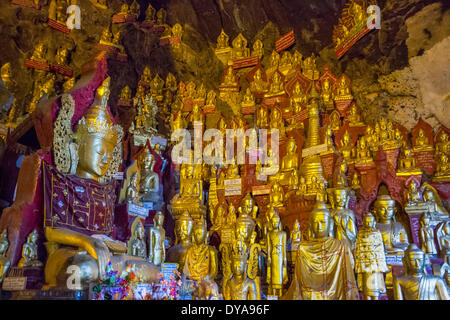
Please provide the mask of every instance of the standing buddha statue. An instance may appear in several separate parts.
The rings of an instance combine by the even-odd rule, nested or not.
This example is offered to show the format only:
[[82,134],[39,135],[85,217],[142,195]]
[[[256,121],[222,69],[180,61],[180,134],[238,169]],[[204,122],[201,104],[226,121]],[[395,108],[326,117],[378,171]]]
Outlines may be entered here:
[[267,282],[269,285],[269,294],[281,297],[283,293],[283,285],[288,282],[287,266],[286,243],[286,232],[282,231],[282,228],[280,218],[276,213],[271,218],[272,227],[271,231],[267,235]]
[[436,247],[434,241],[434,231],[432,227],[430,225],[430,218],[427,213],[424,213],[421,218],[420,221],[419,237],[421,245],[421,249],[428,255],[436,255],[437,253]]
[[352,210],[348,209],[348,189],[344,188],[336,188],[332,190],[333,196],[333,207],[332,216],[334,220],[334,234],[336,239],[343,241],[354,251],[357,235],[356,218]]
[[163,227],[164,220],[164,216],[161,211],[157,211],[153,219],[153,226],[149,230],[149,261],[155,265],[159,266],[164,263],[166,255],[165,244],[165,231]]
[[293,112],[296,113],[300,112],[302,110],[302,106],[306,106],[307,104],[307,96],[308,95],[304,94],[299,82],[296,82],[290,98],[290,107]]

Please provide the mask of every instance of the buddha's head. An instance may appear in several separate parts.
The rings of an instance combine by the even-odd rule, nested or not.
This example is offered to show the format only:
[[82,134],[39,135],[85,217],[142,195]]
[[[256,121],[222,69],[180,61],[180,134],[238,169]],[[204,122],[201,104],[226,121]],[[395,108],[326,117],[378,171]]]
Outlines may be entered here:
[[153,154],[147,149],[139,156],[138,162],[139,166],[140,166],[141,170],[148,171],[152,171],[153,169],[154,163],[155,163]]
[[121,96],[119,96],[123,99],[130,99],[131,97],[131,90],[129,86],[128,85],[124,87],[121,92]]
[[419,129],[418,136],[420,138],[424,138],[425,134],[423,130],[424,129]]
[[368,229],[374,229],[376,224],[375,217],[371,214],[373,213],[368,212],[363,218],[362,224],[363,228]]
[[335,202],[337,208],[345,208],[347,204],[348,198],[348,193],[347,189],[343,188],[337,188],[333,190],[334,203]]
[[343,88],[346,88],[347,86],[347,81],[345,77],[343,76],[342,76],[339,81],[339,86]]
[[161,211],[157,211],[153,219],[154,225],[155,226],[162,226],[164,222],[164,216]]
[[295,221],[293,230],[296,232],[299,232],[300,230],[300,225],[298,220],[296,219]]
[[175,225],[175,230],[177,241],[177,243],[190,243],[191,238],[191,234],[194,222],[190,216],[188,211],[186,209],[181,216],[176,220]]
[[427,202],[430,201],[434,201],[434,197],[433,192],[431,189],[427,188],[423,191],[422,197],[423,195],[423,200]]
[[242,200],[240,206],[238,210],[240,214],[247,215],[252,215],[254,208],[254,200],[251,195],[250,193],[247,193],[245,197]]
[[442,143],[446,143],[448,141],[448,137],[447,133],[443,131],[440,135],[439,137],[439,141]]
[[287,152],[291,154],[296,152],[297,147],[295,139],[291,136],[289,140],[288,139],[287,148]]
[[385,224],[392,223],[393,217],[394,219],[395,207],[395,200],[394,200],[388,195],[379,195],[376,200],[374,206],[378,222]]
[[410,193],[416,193],[417,191],[417,185],[415,181],[413,180],[409,183],[408,188]]
[[330,83],[328,79],[329,78],[326,78],[323,83],[322,86],[322,90],[326,92],[328,92],[330,89]]
[[193,229],[193,236],[195,244],[198,245],[204,244],[206,243],[207,229],[206,223],[202,218],[202,220],[194,224]]
[[408,247],[405,251],[405,253],[403,259],[403,264],[407,274],[411,275],[415,274],[419,274],[424,272],[425,264],[425,254],[422,250],[418,248],[416,244],[412,243]]
[[146,79],[150,79],[151,77],[151,73],[150,69],[146,66],[143,71],[142,78]]
[[273,214],[270,221],[271,221],[271,225],[273,229],[277,230],[279,229],[281,225],[281,221],[279,216],[277,215],[279,214]]
[[233,275],[238,277],[245,276],[245,275],[247,268],[247,256],[245,253],[241,252],[233,252],[232,257],[232,271]]
[[430,220],[430,218],[426,213],[421,216],[420,223],[422,227],[426,227],[429,226]]
[[262,73],[261,69],[257,69],[254,76],[254,80],[261,80],[262,78]]
[[97,95],[96,100],[99,104],[94,103],[88,110],[84,116],[79,122],[75,136],[75,140],[78,145],[78,162],[76,172],[78,176],[85,178],[90,178],[97,181],[108,172],[115,148],[118,143],[119,137],[119,133],[112,121],[106,105],[109,95],[109,78],[107,78],[97,90]]
[[240,215],[238,219],[236,220],[235,231],[238,238],[243,239],[247,244],[250,240],[251,235],[255,228],[255,223],[251,216],[247,215]]
[[309,219],[309,223],[310,233],[314,239],[320,239],[329,237],[330,219],[330,213],[327,208],[325,203],[320,201],[316,201],[316,204],[313,210],[310,214]]
[[139,240],[140,240],[144,239],[145,233],[144,227],[141,221],[139,221],[136,226],[135,229],[135,238]]
[[30,233],[28,237],[28,243],[33,243],[35,244],[37,242],[38,238],[38,234],[37,229],[34,229],[33,232]]

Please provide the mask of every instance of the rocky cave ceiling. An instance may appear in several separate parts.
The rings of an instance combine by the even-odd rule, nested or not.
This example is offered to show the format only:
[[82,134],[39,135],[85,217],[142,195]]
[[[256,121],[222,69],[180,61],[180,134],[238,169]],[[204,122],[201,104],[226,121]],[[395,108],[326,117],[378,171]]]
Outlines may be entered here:
[[[313,53],[318,56],[317,63],[320,71],[326,63],[336,75],[347,74],[352,80],[352,91],[365,119],[374,119],[380,115],[385,115],[411,129],[421,116],[435,128],[442,124],[450,128],[450,119],[445,113],[450,104],[450,1],[416,0],[377,0],[382,10],[381,29],[370,33],[362,39],[339,60],[334,57],[332,38],[333,27],[337,22],[347,0],[151,0],[152,4],[157,10],[162,7],[167,10],[167,23],[172,26],[180,22],[184,30],[182,38],[183,55],[174,57],[169,47],[161,47],[157,36],[146,32],[131,24],[124,26],[121,39],[128,57],[128,63],[108,59],[109,73],[112,79],[110,103],[113,113],[117,113],[116,104],[122,88],[128,84],[135,94],[139,78],[145,66],[149,66],[153,74],[159,73],[164,79],[169,71],[176,75],[177,81],[203,83],[207,89],[217,89],[224,67],[214,54],[217,37],[222,27],[231,39],[241,33],[246,37],[250,46],[257,38],[264,42],[264,62],[268,59],[278,37],[292,29],[296,35],[295,48],[306,57]],[[40,41],[45,41],[49,47],[48,53],[53,54],[60,45],[66,44],[73,48],[71,55],[71,65],[76,76],[81,73],[81,66],[95,56],[94,49],[104,28],[110,25],[112,15],[119,11],[123,1],[108,0],[108,9],[104,10],[94,7],[89,0],[78,0],[81,11],[81,28],[67,36],[50,28],[45,24],[49,13],[47,4],[40,11],[11,5],[8,0],[1,0],[0,25],[0,64],[11,62],[14,76],[19,87],[16,97],[23,102],[31,99],[33,79],[32,73],[25,65],[25,59],[31,56],[34,46]],[[142,21],[148,0],[140,0]],[[1,113],[4,118],[9,106],[3,103]]]

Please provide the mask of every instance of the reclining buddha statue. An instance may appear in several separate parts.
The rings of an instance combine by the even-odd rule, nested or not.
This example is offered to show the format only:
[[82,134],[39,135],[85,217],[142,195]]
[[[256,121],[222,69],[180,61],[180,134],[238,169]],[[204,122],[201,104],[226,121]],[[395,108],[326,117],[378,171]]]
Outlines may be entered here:
[[[107,265],[111,262],[113,269],[120,273],[130,264],[134,264],[147,282],[157,282],[158,268],[143,258],[128,256],[126,244],[113,239],[115,228],[114,212],[116,196],[115,192],[116,182],[113,178],[117,172],[122,161],[122,128],[114,123],[107,107],[110,80],[109,76],[98,86],[105,75],[98,72],[89,85],[79,89],[78,93],[64,94],[61,98],[61,106],[58,111],[58,102],[53,102],[51,116],[54,122],[53,133],[53,160],[45,148],[23,160],[22,171],[30,167],[35,168],[31,177],[25,173],[19,173],[18,192],[19,197],[25,198],[24,193],[32,194],[32,200],[16,201],[11,208],[5,209],[0,221],[0,225],[7,227],[11,235],[12,249],[8,256],[14,266],[17,261],[17,249],[24,240],[23,231],[33,224],[38,228],[38,233],[45,236],[48,258],[45,262],[45,288],[67,288],[68,266],[79,266],[81,284],[84,289],[91,283],[106,279]],[[42,244],[38,244],[40,258],[46,256]],[[98,85],[95,96],[92,103],[93,92]],[[27,184],[35,186],[27,188]]]

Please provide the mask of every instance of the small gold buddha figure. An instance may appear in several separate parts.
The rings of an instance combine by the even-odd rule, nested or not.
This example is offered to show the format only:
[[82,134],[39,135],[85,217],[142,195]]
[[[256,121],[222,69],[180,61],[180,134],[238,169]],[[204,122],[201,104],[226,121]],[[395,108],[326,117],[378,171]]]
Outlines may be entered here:
[[408,185],[408,188],[406,196],[407,196],[407,205],[410,206],[415,206],[422,203],[422,202],[420,198],[420,192],[419,194],[417,183],[413,180],[412,179]]
[[303,60],[302,62],[303,57],[301,53],[297,50],[295,49],[292,55],[292,61],[293,69],[295,70],[298,68],[296,67],[301,67]]
[[274,50],[273,50],[270,57],[270,70],[273,71],[277,69],[278,69],[280,60],[280,55]]
[[229,164],[227,170],[226,179],[240,179],[239,171],[239,167],[236,163],[234,159],[233,159],[232,163]]
[[351,138],[348,131],[347,129],[341,139],[341,147],[339,151],[343,156],[346,162],[350,164],[354,162],[354,158],[353,149],[351,145]]
[[428,212],[433,220],[440,220],[445,219],[449,217],[447,210],[443,206],[436,189],[427,183],[423,183],[422,188],[421,186],[423,200],[425,204],[428,208]]
[[[216,248],[207,244],[207,230],[206,221],[203,219],[193,225],[193,237],[194,241],[193,245],[188,248],[186,254],[186,260],[184,266],[183,272],[187,277],[187,278],[195,281],[198,288],[209,287],[208,291],[213,293],[213,295],[218,296],[218,287],[214,280],[218,272],[218,253]],[[201,292],[197,291],[197,298],[202,299],[208,299]]]
[[46,58],[45,56],[47,52],[47,48],[43,42],[39,42],[35,47],[32,55],[30,59],[35,61],[46,62]]
[[394,285],[393,289],[394,293],[394,300],[450,300],[446,285],[443,279],[437,276],[426,274],[425,269],[425,253],[414,244],[410,244],[405,252],[403,259],[403,265],[405,270],[405,274],[401,276],[394,276]]
[[349,121],[349,126],[351,127],[355,127],[364,126],[365,124],[361,121],[361,117],[359,114],[358,109],[355,103],[354,102],[351,106],[347,117]]
[[285,94],[284,85],[283,81],[282,81],[280,72],[278,70],[273,73],[271,80],[270,86],[269,87],[269,91],[263,96],[266,97],[271,97]]
[[165,231],[163,227],[164,220],[164,216],[161,211],[157,211],[153,219],[153,226],[149,230],[149,256],[148,258],[151,263],[155,265],[160,265],[164,263],[166,254],[165,251]]
[[443,153],[438,154],[438,159],[436,168],[435,177],[434,179],[441,181],[446,181],[450,180],[450,165],[448,162],[448,158],[447,154]]
[[257,127],[260,129],[264,129],[268,128],[269,124],[268,113],[266,108],[261,106],[260,106],[257,112]]
[[126,190],[126,199],[127,203],[131,203],[133,204],[140,205],[139,196],[139,177],[138,172],[133,173],[133,174],[130,179],[130,183]]
[[426,136],[424,130],[420,128],[416,138],[414,142],[414,149],[413,147],[414,152],[423,151],[433,150],[433,146],[429,144],[429,140]]
[[127,3],[123,3],[125,4],[122,4],[120,11],[118,14],[118,15],[122,15],[127,16],[130,12],[129,5]]
[[435,155],[437,156],[442,153],[447,154],[449,154],[450,152],[450,142],[448,139],[448,134],[444,131],[442,131],[439,136],[438,141],[436,144],[436,146]]
[[213,231],[220,231],[226,224],[226,207],[223,203],[219,203],[216,207],[215,210],[211,210],[210,213],[210,217],[212,225],[209,232],[213,233]]
[[167,254],[167,261],[169,262],[178,263],[178,269],[181,273],[184,269],[184,264],[186,260],[186,255],[187,251],[192,245],[191,238],[192,240],[192,235],[191,235],[194,222],[186,209],[181,216],[175,221],[175,232],[176,240],[175,245],[169,248]]
[[350,91],[349,84],[347,81],[347,79],[344,75],[338,80],[338,84],[336,90],[335,100],[348,100],[353,99],[353,97]]
[[279,183],[277,182],[275,182],[272,186],[270,194],[270,201],[268,206],[271,207],[283,207],[284,205],[284,193],[283,189]]
[[136,15],[137,18],[140,14],[140,7],[139,3],[135,0],[133,0],[133,1],[130,6],[129,9],[130,7],[130,13],[134,15]]
[[234,228],[237,220],[236,214],[236,210],[233,204],[230,202],[228,206],[226,218],[225,224],[227,228]]
[[285,136],[285,128],[281,113],[279,109],[275,107],[271,112],[270,117],[270,121],[269,126],[272,133],[272,130],[278,130],[279,138],[284,138]]
[[303,93],[303,91],[299,82],[297,82],[294,87],[293,92],[292,90],[292,95],[290,98],[290,108],[294,113],[298,113],[302,110],[302,106],[306,106],[307,104],[307,95]]
[[382,235],[379,230],[376,229],[376,222],[374,217],[369,211],[363,218],[362,228],[358,231],[356,243],[355,256],[355,272],[357,275],[358,286],[363,295],[366,300],[378,300],[381,294],[387,293],[386,292],[385,282],[383,274],[391,271],[386,264],[386,260]]
[[403,156],[399,161],[399,167],[397,171],[397,175],[421,175],[422,171],[420,169],[416,167],[416,159],[413,157],[411,149],[407,148],[406,147],[403,151]]
[[250,84],[250,88],[253,93],[263,93],[267,92],[268,88],[268,84],[267,82],[263,80],[263,74],[261,68],[257,69],[254,75],[253,80]]
[[154,23],[156,16],[156,10],[149,2],[149,4],[145,12],[145,21],[153,21]]
[[162,32],[161,37],[162,38],[170,37],[171,33],[171,29],[169,25],[166,24],[166,19],[167,13],[165,9],[163,8],[162,8],[157,11],[156,18],[157,18],[156,25],[164,27],[164,31]]
[[18,265],[19,268],[30,267],[42,267],[43,263],[38,260],[38,245],[37,247],[38,233],[36,229],[27,236],[27,240],[22,249],[22,258],[19,260]]
[[8,63],[5,63],[1,68],[1,79],[6,88],[10,91],[13,91],[15,87],[16,84],[14,79],[13,78],[11,67],[11,65],[8,61]]
[[351,185],[352,189],[357,190],[361,188],[361,185],[360,178],[357,172],[354,172],[351,182]]
[[250,88],[247,88],[241,104],[242,108],[247,107],[251,107],[255,106],[255,100],[251,92]]
[[284,51],[281,57],[280,62],[279,69],[282,74],[286,76],[288,74],[292,71],[292,56],[290,52],[288,51]]
[[312,56],[306,58],[303,62],[302,68],[302,72],[304,76],[311,80],[315,80],[319,79],[319,73],[316,66],[316,58],[314,54],[312,54]]
[[7,252],[9,247],[8,235],[7,234],[7,229],[4,229],[2,233],[0,235],[0,283],[2,283],[10,267],[11,263],[6,257]]
[[258,207],[255,202],[250,193],[247,193],[244,198],[243,198],[239,207],[238,206],[239,217],[248,216],[252,218],[253,219],[257,219]]
[[409,244],[408,237],[405,227],[399,222],[395,221],[394,213],[395,211],[395,201],[388,195],[379,195],[375,201],[374,206],[377,222],[376,227],[382,234],[386,252],[389,255],[395,255],[402,254]]
[[221,86],[234,86],[234,87],[238,86],[237,78],[233,71],[233,67],[229,66],[226,71],[223,82],[222,82]]
[[290,234],[289,242],[291,243],[291,249],[292,251],[296,251],[297,248],[302,239],[302,233],[300,228],[300,224],[298,220],[299,219],[296,219],[294,225],[294,226]]
[[353,269],[353,259],[351,250],[346,243],[330,237],[330,229],[332,225],[330,213],[325,203],[317,201],[313,210],[309,215],[308,239],[303,240],[299,245],[296,253],[295,268],[293,279],[287,294],[282,298],[288,300],[360,300]]
[[274,176],[270,176],[269,181],[278,181],[282,185],[289,185],[293,176],[295,175],[299,167],[299,157],[297,153],[297,145],[295,139],[291,136],[288,141],[286,147],[286,155],[282,158],[280,171]]
[[241,33],[232,41],[231,61],[232,60],[233,61],[239,59],[245,58],[250,56],[250,52],[248,48],[247,47],[247,41],[243,36]]
[[341,123],[340,117],[338,113],[334,112],[333,112],[330,117],[330,124],[331,130],[335,131],[340,129]]
[[263,46],[263,42],[259,39],[255,41],[253,45],[252,50],[251,56],[254,57],[256,56],[261,60],[263,56],[264,52]]
[[275,213],[271,218],[272,229],[267,236],[267,282],[269,285],[269,294],[281,297],[283,293],[283,285],[287,283],[288,279],[287,268],[286,239],[286,232],[282,230],[282,227],[280,217]]
[[152,80],[151,76],[151,72],[147,65],[144,69],[140,79],[140,82],[142,82],[150,86],[151,80]]
[[122,90],[120,95],[120,99],[127,100],[131,99],[131,90],[129,86],[127,84]]
[[373,162],[373,160],[371,152],[369,147],[367,144],[366,138],[365,136],[361,136],[358,141],[357,143],[356,158],[357,163],[364,164],[374,163]]
[[113,42],[112,44],[113,39],[113,35],[109,28],[110,27],[106,27],[102,32],[99,42],[100,44],[108,46],[113,46]]
[[133,223],[131,230],[131,237],[128,243],[128,255],[141,257],[147,260],[147,248],[145,240],[145,232],[144,227],[140,218],[136,218],[136,223]]
[[430,216],[426,213],[424,213],[421,218],[420,221],[419,237],[421,246],[421,249],[428,255],[435,255],[438,253],[437,252],[434,240],[434,231],[430,224]]
[[336,239],[343,241],[350,247],[353,251],[355,247],[357,235],[356,219],[354,214],[352,210],[348,209],[348,204],[349,196],[348,194],[349,190],[345,188],[336,188],[332,190],[333,202],[333,210],[331,213],[333,217],[334,221],[334,234]]
[[229,36],[225,33],[223,29],[221,29],[221,32],[217,39],[217,45],[216,50],[226,49],[229,48]]
[[248,254],[247,250],[243,250],[237,245],[232,245],[231,261],[230,261],[232,276],[231,274],[231,278],[224,280],[223,289],[223,295],[225,300],[258,300],[257,286],[254,280],[248,278],[247,273],[247,264]]
[[157,101],[162,101],[163,95],[163,89],[164,83],[163,79],[158,75],[157,73],[150,84],[150,94],[155,97]]
[[322,83],[320,97],[322,102],[326,107],[327,110],[331,110],[334,109],[334,96],[330,82],[328,78],[326,78]]
[[305,195],[308,191],[308,186],[306,182],[306,180],[304,176],[300,176],[299,181],[299,186],[296,195],[301,196]]
[[213,90],[209,90],[206,97],[206,106],[215,106],[216,102],[217,93]]

